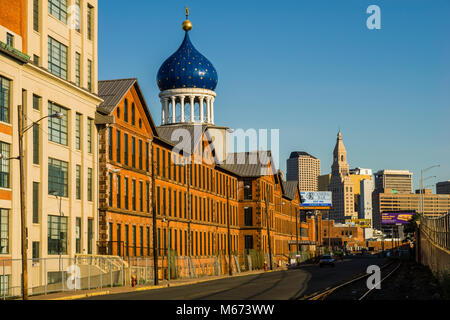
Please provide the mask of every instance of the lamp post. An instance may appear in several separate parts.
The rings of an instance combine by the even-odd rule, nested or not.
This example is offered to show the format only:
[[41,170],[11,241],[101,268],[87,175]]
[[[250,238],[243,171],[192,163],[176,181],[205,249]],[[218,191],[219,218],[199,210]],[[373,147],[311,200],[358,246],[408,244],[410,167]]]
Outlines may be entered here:
[[434,165],[427,168],[421,170],[420,188],[419,193],[420,191],[420,214],[423,215],[424,213],[424,200],[423,193],[424,195],[423,188],[423,181],[424,183],[423,174],[426,172],[434,168],[439,167],[441,166],[439,165]]
[[229,191],[230,188],[229,183],[229,178],[226,178],[226,190],[227,212],[227,233],[228,243],[227,247],[228,249],[229,269],[229,275],[231,276],[233,275],[232,270],[232,263],[231,244],[230,224],[230,211],[229,196],[230,198]]
[[171,278],[170,272],[171,274],[170,265],[170,260],[171,242],[170,225],[170,220],[164,217],[162,220],[162,222],[167,222],[168,238],[169,238],[168,245],[168,250],[167,257],[168,263],[168,287],[170,287],[170,276]]
[[[192,248],[191,230],[191,226],[192,218],[191,213],[190,192],[190,175],[191,165],[190,158],[185,157],[183,165],[182,163],[176,163],[175,165],[182,167],[184,167],[184,177],[186,185],[187,193],[186,191],[185,208],[186,212],[187,210],[188,218],[188,231],[187,237],[188,235],[187,244],[187,254],[189,258],[191,258]],[[191,261],[189,261],[189,266],[191,265]]]
[[152,142],[151,150],[152,154],[152,166],[151,171],[152,177],[151,175],[152,181],[152,220],[153,246],[154,268],[154,284],[156,287],[159,283],[158,264],[158,248],[157,243],[158,245],[157,232],[157,216],[156,218],[157,212],[156,208],[155,193],[156,187],[155,182],[156,178],[155,169],[154,148],[153,141]]
[[20,166],[20,196],[21,218],[21,240],[22,262],[22,281],[21,285],[22,289],[22,300],[28,300],[28,279],[27,256],[27,232],[26,221],[25,198],[24,173],[24,163],[23,138],[25,133],[30,129],[43,120],[47,118],[53,118],[62,119],[63,114],[60,112],[40,118],[39,120],[35,121],[30,125],[24,128],[23,118],[23,114],[22,105],[17,105],[18,113],[18,123],[19,153],[19,157],[6,158],[0,155],[0,159],[7,160],[12,160],[14,159],[19,160]]
[[269,208],[268,191],[268,187],[266,187],[265,197],[266,221],[267,230],[268,242],[269,256],[270,270],[273,270],[272,253],[271,240],[270,235],[270,231]]

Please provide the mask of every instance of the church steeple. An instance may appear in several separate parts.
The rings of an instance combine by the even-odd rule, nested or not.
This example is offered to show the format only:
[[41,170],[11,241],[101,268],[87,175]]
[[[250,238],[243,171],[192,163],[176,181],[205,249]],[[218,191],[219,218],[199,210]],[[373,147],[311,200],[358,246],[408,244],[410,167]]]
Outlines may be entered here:
[[342,175],[348,175],[349,173],[349,166],[347,160],[347,153],[346,149],[344,145],[341,131],[339,131],[337,137],[336,145],[333,154],[333,160],[332,171],[338,173]]
[[334,149],[333,156],[332,174],[330,180],[329,191],[332,191],[333,203],[333,208],[330,213],[332,218],[337,222],[344,223],[347,218],[356,218],[357,216],[354,205],[354,198],[353,183],[350,176],[349,167],[347,160],[347,152],[343,142],[342,132],[339,130],[337,137],[336,145]]

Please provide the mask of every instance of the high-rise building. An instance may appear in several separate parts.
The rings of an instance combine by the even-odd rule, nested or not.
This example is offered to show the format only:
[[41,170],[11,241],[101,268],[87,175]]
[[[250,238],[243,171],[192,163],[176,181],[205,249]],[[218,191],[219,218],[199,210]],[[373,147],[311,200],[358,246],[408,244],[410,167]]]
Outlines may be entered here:
[[439,194],[450,194],[450,180],[448,181],[438,182],[436,185],[436,193]]
[[333,160],[331,178],[329,189],[332,193],[333,204],[333,208],[330,212],[330,217],[337,222],[344,223],[346,219],[357,218],[357,213],[355,212],[354,199],[354,186],[350,175],[349,166],[347,160],[347,152],[342,139],[342,133],[339,131],[336,144],[333,154]]
[[[397,194],[408,195],[412,195],[412,180],[413,174],[407,170],[380,170],[374,174],[375,176],[375,189],[373,193],[373,222],[374,228],[381,230],[381,212],[388,210],[392,210],[393,206],[389,204],[384,205],[382,199],[387,199],[388,204],[390,199],[394,200]],[[399,210],[407,209],[413,207],[410,205],[401,205]],[[404,196],[409,199],[409,196]]]
[[408,193],[408,194],[412,192],[412,183],[413,173],[407,170],[381,170],[375,173],[375,190],[380,193],[385,192],[391,190],[398,193]]
[[[24,184],[28,248],[27,253],[29,261],[47,258],[46,268],[38,263],[28,263],[28,286],[36,285],[36,279],[46,279],[50,284],[61,280],[60,258],[72,258],[77,254],[96,254],[97,233],[98,181],[97,129],[95,123],[97,106],[103,101],[97,96],[97,0],[64,1],[60,0],[42,1],[0,1],[0,151],[4,159],[0,160],[0,227],[0,256],[5,259],[21,259],[21,230],[19,161],[6,159],[19,156],[19,145],[17,135],[19,131],[19,113],[18,106],[22,106],[24,135]],[[19,263],[10,264],[4,269],[3,285],[11,290],[21,287],[21,269]],[[21,290],[8,293],[15,294]]]
[[318,178],[318,191],[329,191],[329,187],[331,178],[331,174],[327,174],[323,175],[320,175]]
[[290,158],[287,161],[287,181],[298,181],[299,185],[300,192],[309,191],[318,191],[318,178],[320,174],[320,160],[313,156],[305,152],[301,151],[291,152]]
[[362,219],[368,219],[372,220],[372,212],[373,214],[372,205],[372,195],[374,188],[374,184],[372,180],[368,179],[365,179],[360,181],[360,205],[359,218]]
[[[375,214],[380,215],[379,213],[393,211],[413,211],[420,212],[420,207],[421,195],[418,193],[413,194],[389,193],[374,193],[374,209],[378,210],[373,212],[375,218]],[[448,213],[450,210],[450,195],[444,194],[432,194],[429,190],[426,193],[422,195],[424,200],[424,215],[429,216],[439,216]],[[378,220],[378,228],[381,223],[381,217],[376,217],[379,219],[375,219],[375,223]]]
[[358,217],[359,216],[363,215],[361,213],[360,198],[361,196],[360,191],[360,187],[361,181],[366,180],[372,180],[372,171],[373,170],[369,169],[355,168],[357,169],[351,169],[350,172],[350,176],[353,183],[354,201],[355,207],[354,211],[358,213]]

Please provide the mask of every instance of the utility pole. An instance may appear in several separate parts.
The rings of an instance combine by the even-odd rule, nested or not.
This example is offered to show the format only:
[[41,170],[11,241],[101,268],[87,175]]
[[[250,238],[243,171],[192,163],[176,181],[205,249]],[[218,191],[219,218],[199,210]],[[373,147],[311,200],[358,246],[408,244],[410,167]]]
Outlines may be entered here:
[[269,256],[270,270],[273,270],[272,253],[271,241],[270,234],[269,214],[269,210],[268,191],[268,187],[266,187],[265,198],[266,219],[267,231],[268,238],[268,242]]
[[154,149],[153,140],[152,143],[152,149],[151,147],[152,153],[152,209],[153,231],[153,245],[154,267],[154,282],[155,286],[159,284],[158,263],[158,248],[157,243],[158,245],[157,232],[157,218],[156,216],[157,214],[155,196],[156,185],[155,184],[155,168]]
[[24,127],[22,105],[18,105],[18,120],[19,156],[15,157],[7,158],[2,154],[0,152],[0,159],[5,161],[14,160],[19,160],[19,164],[20,168],[19,172],[20,178],[20,198],[21,220],[21,242],[22,264],[22,279],[21,283],[22,295],[23,300],[28,300],[28,279],[27,256],[28,239],[26,219],[25,200],[25,185],[24,162],[23,139],[25,132],[32,128],[45,118],[53,118],[62,119],[64,115],[60,112],[50,115],[45,116],[29,125],[31,126]]
[[227,203],[227,228],[228,238],[228,247],[229,267],[229,275],[232,276],[232,262],[231,257],[232,259],[231,248],[231,244],[230,225],[230,214],[229,195],[229,179],[227,176],[226,181],[226,185],[227,191],[226,189]]
[[191,227],[191,217],[192,219],[191,213],[190,192],[190,172],[191,168],[190,161],[190,157],[189,160],[185,159],[185,163],[184,167],[185,173],[185,179],[187,187],[187,192],[185,204],[186,209],[188,216],[188,256],[191,257],[192,251]]
[[27,235],[25,201],[24,169],[23,148],[23,136],[24,132],[23,119],[23,113],[22,106],[18,104],[18,118],[19,128],[18,132],[19,142],[19,152],[20,174],[20,192],[21,214],[21,231],[22,261],[22,292],[23,300],[28,300],[28,284],[27,243]]

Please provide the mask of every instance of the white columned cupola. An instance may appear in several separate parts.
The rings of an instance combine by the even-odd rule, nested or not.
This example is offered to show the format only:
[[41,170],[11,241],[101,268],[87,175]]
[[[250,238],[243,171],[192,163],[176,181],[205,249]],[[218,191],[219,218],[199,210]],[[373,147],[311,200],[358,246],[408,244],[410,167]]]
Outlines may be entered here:
[[[210,61],[197,50],[190,41],[189,32],[192,28],[192,24],[189,20],[185,20],[182,25],[185,32],[184,40],[178,50],[164,62],[160,68],[157,76],[157,80],[160,91],[159,98],[160,96],[162,106],[161,115],[161,125],[170,125],[182,123],[200,123],[214,125],[214,103],[216,95],[215,91],[218,81],[218,76],[216,70]],[[177,104],[180,103],[180,111],[181,115],[177,117]],[[189,103],[189,115],[186,116],[187,103]]]

